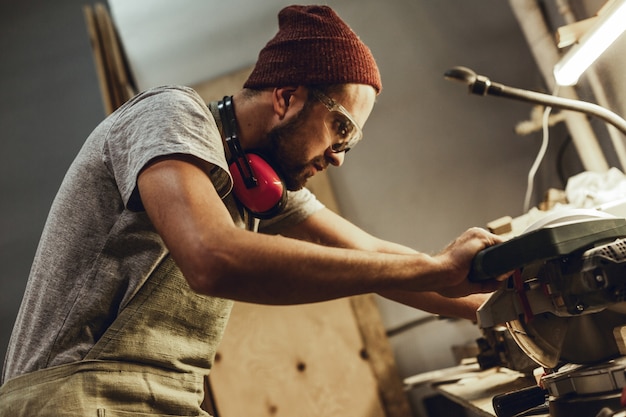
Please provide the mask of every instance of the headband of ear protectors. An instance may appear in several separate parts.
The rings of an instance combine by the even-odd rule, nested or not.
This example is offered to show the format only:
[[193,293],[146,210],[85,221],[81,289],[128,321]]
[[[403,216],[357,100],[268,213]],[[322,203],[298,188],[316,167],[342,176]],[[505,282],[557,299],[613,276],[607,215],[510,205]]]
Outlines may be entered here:
[[242,148],[238,139],[237,126],[233,105],[232,96],[225,96],[218,104],[225,140],[231,154],[231,158],[229,162],[229,170],[233,179],[233,192],[236,198],[256,217],[262,219],[269,218],[279,213],[287,201],[286,187],[283,181],[270,164],[257,153],[253,152],[245,153]]

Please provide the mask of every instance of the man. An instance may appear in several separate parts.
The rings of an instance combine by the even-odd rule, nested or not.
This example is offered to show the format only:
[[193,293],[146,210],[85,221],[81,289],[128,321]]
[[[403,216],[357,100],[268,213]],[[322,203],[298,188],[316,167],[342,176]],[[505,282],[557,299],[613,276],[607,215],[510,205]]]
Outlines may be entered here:
[[[331,8],[320,6],[289,6],[279,13],[279,32],[263,49],[243,91],[207,106],[189,87],[154,88],[136,96],[101,123],[89,137],[65,177],[46,223],[8,350],[0,393],[0,416],[62,416],[173,415],[207,415],[199,408],[203,398],[203,376],[209,373],[233,300],[269,304],[308,303],[373,292],[428,311],[473,319],[484,293],[494,290],[498,282],[472,284],[466,279],[474,254],[499,240],[480,228],[470,229],[435,257],[373,237],[322,206],[304,187],[308,178],[332,165],[341,166],[348,150],[356,145],[381,87],[379,71],[369,50]],[[265,195],[277,195],[268,206]]]

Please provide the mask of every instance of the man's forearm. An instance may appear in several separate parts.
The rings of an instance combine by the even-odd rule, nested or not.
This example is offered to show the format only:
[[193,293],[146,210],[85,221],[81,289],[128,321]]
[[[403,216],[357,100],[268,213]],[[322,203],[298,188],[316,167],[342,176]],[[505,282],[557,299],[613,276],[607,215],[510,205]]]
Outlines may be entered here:
[[[403,288],[409,291],[434,291],[445,283],[437,276],[442,272],[437,260],[425,254],[405,255],[369,252],[358,250],[327,247],[278,236],[266,236],[233,229],[226,243],[218,245],[205,247],[206,257],[196,253],[196,261],[181,260],[180,264],[193,289],[201,293],[242,301],[267,304],[286,304],[315,302],[352,295],[384,291],[394,288]],[[193,268],[185,268],[191,264],[197,265]]]
[[490,295],[489,293],[485,294],[474,294],[463,297],[455,298],[444,297],[437,293],[433,292],[423,292],[419,293],[399,291],[388,291],[379,293],[381,296],[421,310],[447,317],[451,317],[467,319],[471,321],[476,321],[476,311]]

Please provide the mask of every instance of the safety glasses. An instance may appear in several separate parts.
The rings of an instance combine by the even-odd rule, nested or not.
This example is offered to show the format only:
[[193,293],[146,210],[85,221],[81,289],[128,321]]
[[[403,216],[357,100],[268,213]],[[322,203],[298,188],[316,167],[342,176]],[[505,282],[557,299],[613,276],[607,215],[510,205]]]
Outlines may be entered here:
[[325,119],[326,126],[334,137],[334,141],[331,150],[334,153],[348,152],[352,148],[362,139],[363,134],[361,129],[347,110],[340,104],[320,91],[312,89],[312,94],[317,99],[327,108],[328,113]]

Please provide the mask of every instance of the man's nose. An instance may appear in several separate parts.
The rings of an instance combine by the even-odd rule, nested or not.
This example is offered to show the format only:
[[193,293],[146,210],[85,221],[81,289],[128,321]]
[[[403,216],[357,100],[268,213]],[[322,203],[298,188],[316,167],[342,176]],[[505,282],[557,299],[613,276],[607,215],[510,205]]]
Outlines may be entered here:
[[339,167],[343,164],[345,156],[345,152],[334,152],[329,148],[326,152],[326,158],[331,165]]

